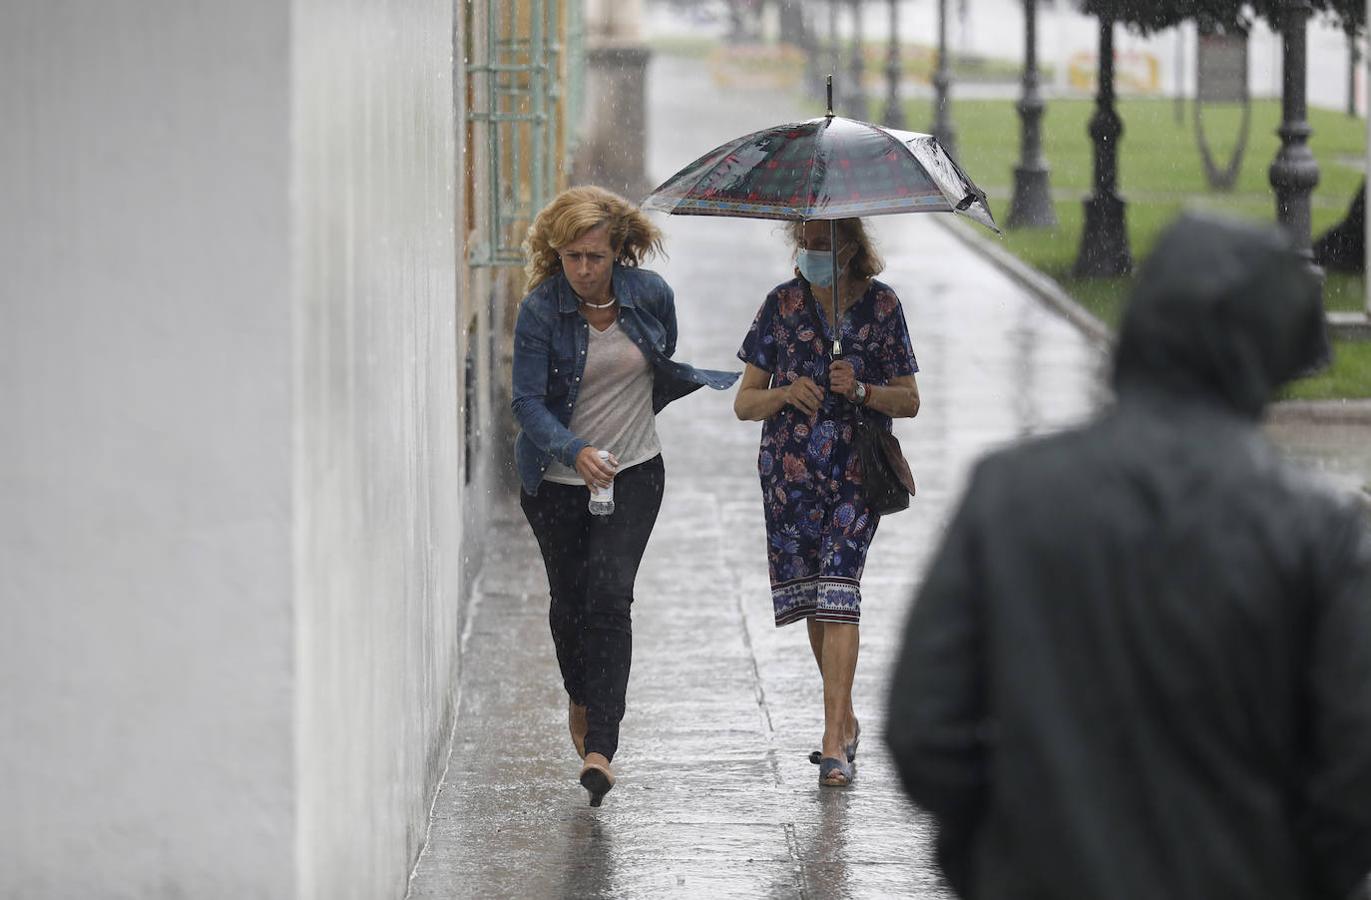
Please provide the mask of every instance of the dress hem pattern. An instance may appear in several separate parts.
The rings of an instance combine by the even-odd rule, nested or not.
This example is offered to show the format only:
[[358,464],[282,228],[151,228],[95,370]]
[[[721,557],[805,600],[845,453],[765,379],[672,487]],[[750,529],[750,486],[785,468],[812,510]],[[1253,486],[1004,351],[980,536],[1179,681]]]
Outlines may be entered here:
[[779,584],[771,588],[776,627],[780,627],[804,619],[813,618],[819,621],[852,624],[859,624],[861,596],[859,581],[851,578],[814,576]]

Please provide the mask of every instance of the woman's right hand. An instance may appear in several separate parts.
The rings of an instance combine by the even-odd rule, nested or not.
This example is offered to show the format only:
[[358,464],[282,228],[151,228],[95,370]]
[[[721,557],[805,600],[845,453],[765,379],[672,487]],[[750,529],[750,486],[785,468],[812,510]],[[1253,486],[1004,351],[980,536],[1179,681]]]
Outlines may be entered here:
[[598,449],[592,446],[587,446],[578,453],[575,462],[576,471],[583,479],[588,487],[592,489],[607,487],[611,484],[618,465],[616,458],[611,453],[608,460],[600,459]]
[[824,397],[824,391],[812,379],[806,376],[802,376],[784,388],[785,404],[795,407],[807,415],[812,416],[818,412]]

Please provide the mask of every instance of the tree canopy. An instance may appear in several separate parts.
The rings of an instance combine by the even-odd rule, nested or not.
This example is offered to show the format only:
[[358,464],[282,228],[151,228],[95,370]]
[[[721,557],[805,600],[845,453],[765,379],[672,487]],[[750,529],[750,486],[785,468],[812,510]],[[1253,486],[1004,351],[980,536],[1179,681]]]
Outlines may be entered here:
[[[1286,0],[1255,0],[1249,3],[1242,0],[1080,0],[1080,8],[1088,14],[1119,22],[1139,32],[1147,33],[1174,26],[1189,19],[1207,19],[1221,25],[1250,27],[1253,12],[1269,23],[1274,30],[1279,30]],[[1360,31],[1366,26],[1366,9],[1363,0],[1309,0],[1315,12],[1330,15],[1349,33]]]

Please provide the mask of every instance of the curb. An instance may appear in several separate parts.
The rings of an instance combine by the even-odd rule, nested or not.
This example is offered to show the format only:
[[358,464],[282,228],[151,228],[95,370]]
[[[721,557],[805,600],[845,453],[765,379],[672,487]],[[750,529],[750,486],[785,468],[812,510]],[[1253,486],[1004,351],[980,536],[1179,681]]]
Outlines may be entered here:
[[1371,340],[1371,313],[1365,312],[1344,312],[1335,311],[1326,313],[1330,337],[1361,341]]
[[1268,419],[1279,420],[1299,420],[1323,424],[1371,424],[1371,399],[1336,399],[1332,400],[1286,400],[1271,404],[1267,414]]

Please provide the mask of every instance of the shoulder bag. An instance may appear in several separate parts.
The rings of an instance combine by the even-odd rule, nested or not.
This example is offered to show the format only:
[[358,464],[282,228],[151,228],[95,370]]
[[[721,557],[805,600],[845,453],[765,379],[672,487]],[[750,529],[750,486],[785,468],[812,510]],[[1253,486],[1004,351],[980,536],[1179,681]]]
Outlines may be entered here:
[[902,453],[899,441],[894,435],[866,419],[857,407],[854,437],[855,449],[861,460],[863,472],[863,489],[867,504],[872,510],[881,515],[887,515],[907,509],[916,487],[909,465]]

